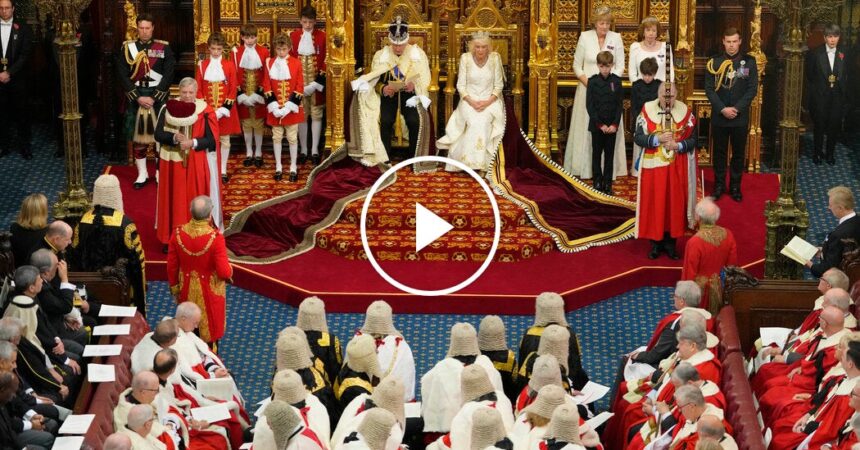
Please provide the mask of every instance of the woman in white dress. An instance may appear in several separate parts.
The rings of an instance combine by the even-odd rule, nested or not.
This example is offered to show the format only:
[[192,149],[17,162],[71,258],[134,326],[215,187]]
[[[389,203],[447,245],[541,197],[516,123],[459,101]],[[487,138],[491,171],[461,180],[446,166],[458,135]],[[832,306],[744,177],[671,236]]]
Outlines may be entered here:
[[[478,32],[473,34],[469,44],[469,52],[462,54],[460,59],[457,86],[460,100],[446,126],[446,135],[437,141],[437,148],[448,149],[448,157],[463,163],[472,169],[485,172],[493,160],[504,133],[505,121],[505,113],[502,98],[504,79],[502,60],[498,53],[492,51],[490,35],[485,32]],[[457,166],[446,164],[446,171],[458,171]]]
[[[595,59],[600,51],[609,51],[613,53],[614,59],[612,73],[623,76],[625,64],[624,45],[620,34],[609,30],[613,19],[610,8],[606,6],[597,7],[592,30],[581,32],[574,56],[574,71],[579,81],[576,92],[564,158],[564,168],[573,175],[585,179],[590,179],[592,175],[591,161],[592,157],[591,135],[588,128],[589,118],[586,108],[586,93],[588,78],[600,72]],[[613,179],[627,174],[626,151],[624,137],[623,121],[618,127],[615,149]]]
[[[642,78],[639,70],[641,62],[647,58],[654,58],[657,62],[658,67],[655,77],[655,83],[659,83],[665,80],[666,65],[668,60],[666,41],[659,41],[661,30],[659,20],[654,17],[647,17],[641,21],[639,29],[639,41],[631,44],[629,55],[628,77],[631,84]],[[641,156],[642,148],[634,143],[633,150],[633,163],[630,171],[633,176],[638,176],[637,162]],[[631,111],[634,123],[640,111]]]

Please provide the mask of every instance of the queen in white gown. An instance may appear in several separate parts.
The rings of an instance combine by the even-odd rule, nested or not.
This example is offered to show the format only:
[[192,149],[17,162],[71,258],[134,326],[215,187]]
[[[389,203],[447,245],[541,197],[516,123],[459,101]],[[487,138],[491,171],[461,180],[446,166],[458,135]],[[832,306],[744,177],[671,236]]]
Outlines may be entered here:
[[[598,52],[610,51],[614,58],[612,73],[622,77],[625,66],[625,56],[623,40],[620,34],[609,30],[613,19],[610,8],[606,6],[597,7],[594,23],[594,29],[581,32],[574,55],[574,71],[579,81],[575,95],[564,159],[564,168],[573,175],[585,179],[592,179],[592,152],[591,135],[589,131],[589,117],[586,107],[586,99],[587,79],[599,72],[596,60]],[[612,179],[627,175],[627,166],[623,119],[617,129]]]
[[[460,99],[456,109],[448,121],[445,135],[437,141],[437,148],[448,149],[448,157],[463,163],[473,170],[487,171],[495,156],[503,135],[505,126],[505,113],[502,98],[504,79],[502,60],[498,53],[491,51],[491,40],[487,32],[478,32],[473,35],[469,43],[470,51],[461,55],[457,83],[457,89]],[[446,164],[446,171],[455,171],[459,170],[455,165]]]

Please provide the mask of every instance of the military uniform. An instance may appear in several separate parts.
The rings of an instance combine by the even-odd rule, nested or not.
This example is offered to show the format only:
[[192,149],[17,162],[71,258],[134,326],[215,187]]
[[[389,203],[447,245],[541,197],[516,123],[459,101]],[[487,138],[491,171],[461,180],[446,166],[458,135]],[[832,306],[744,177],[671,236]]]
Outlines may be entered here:
[[[726,161],[728,156],[728,146],[731,139],[732,155],[730,165],[730,191],[735,200],[740,201],[741,179],[744,170],[746,141],[749,122],[749,112],[750,106],[757,93],[758,77],[756,62],[753,57],[739,52],[732,56],[722,53],[711,58],[708,62],[705,77],[705,90],[712,107],[711,122],[711,134],[713,141],[712,158],[715,176],[714,197],[719,198],[725,190]],[[734,119],[727,119],[721,112],[725,107],[735,107],[739,112]]]
[[[167,100],[174,73],[175,61],[174,55],[167,41],[159,40],[150,40],[146,42],[138,40],[130,40],[123,43],[122,48],[117,56],[116,65],[119,80],[128,101],[125,112],[125,129],[126,139],[132,141],[134,156],[138,171],[138,178],[135,183],[135,188],[140,188],[145,184],[148,178],[146,166],[146,149],[155,143],[154,137],[157,113]],[[136,100],[141,97],[152,97],[156,103],[149,109],[140,108]]]

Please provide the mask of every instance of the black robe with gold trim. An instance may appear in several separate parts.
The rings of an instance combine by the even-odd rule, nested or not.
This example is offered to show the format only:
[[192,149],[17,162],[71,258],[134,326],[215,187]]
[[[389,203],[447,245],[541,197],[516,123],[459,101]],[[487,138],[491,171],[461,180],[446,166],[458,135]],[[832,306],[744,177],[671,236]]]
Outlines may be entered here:
[[[518,360],[520,364],[518,383],[521,390],[528,382],[531,375],[531,367],[533,366],[535,357],[529,358],[530,353],[536,353],[539,345],[540,339],[546,326],[532,326],[525,333],[521,341],[519,349]],[[590,379],[584,370],[581,363],[581,349],[578,338],[572,327],[568,326],[570,334],[568,364],[568,374],[572,389],[581,390]],[[530,358],[530,363],[526,364]]]

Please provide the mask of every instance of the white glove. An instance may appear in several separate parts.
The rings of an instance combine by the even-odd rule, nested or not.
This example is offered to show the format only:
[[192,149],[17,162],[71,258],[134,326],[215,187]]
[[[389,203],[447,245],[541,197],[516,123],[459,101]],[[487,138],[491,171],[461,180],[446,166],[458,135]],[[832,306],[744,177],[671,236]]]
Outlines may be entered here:
[[249,97],[243,93],[238,95],[236,101],[240,104],[247,106],[252,106],[252,105],[249,100]]
[[351,84],[353,91],[366,92],[370,90],[370,85],[366,80],[359,78],[360,79],[352,80]]
[[285,117],[289,112],[287,108],[283,107],[284,108],[279,108],[275,111],[273,113],[274,116],[279,119]]
[[429,97],[421,95],[417,95],[416,97],[420,100],[424,109],[428,109],[431,103],[431,99]]
[[414,96],[410,98],[405,102],[405,106],[415,108],[417,105],[419,100],[418,96]]
[[309,95],[313,93],[317,89],[311,84],[309,85],[305,85],[303,91],[304,95]]
[[284,107],[288,112],[287,114],[292,113],[298,113],[299,109],[298,105],[292,102],[287,102]]
[[313,87],[316,91],[323,92],[324,88],[324,86],[314,81],[309,86]]
[[260,95],[256,93],[252,93],[249,97],[249,101],[248,106],[252,106],[255,104],[263,105],[265,102],[264,98]]
[[227,109],[223,107],[219,107],[216,111],[216,116],[219,120],[220,119],[224,117],[230,117],[230,111]]
[[279,108],[277,102],[273,101],[267,105],[267,109],[270,113],[275,114],[276,114],[276,112]]

